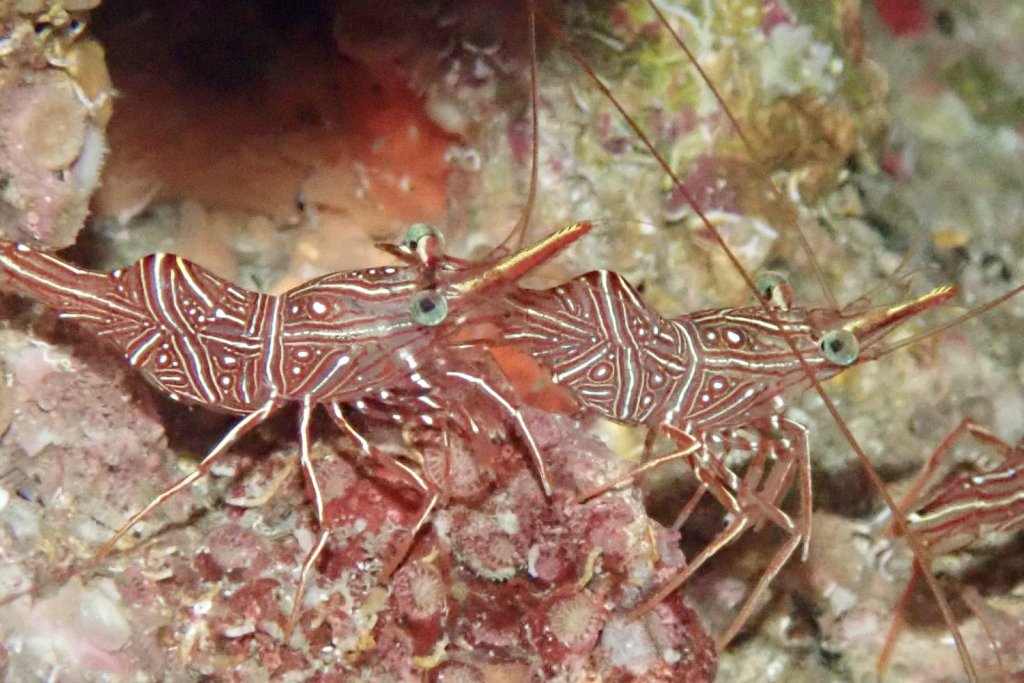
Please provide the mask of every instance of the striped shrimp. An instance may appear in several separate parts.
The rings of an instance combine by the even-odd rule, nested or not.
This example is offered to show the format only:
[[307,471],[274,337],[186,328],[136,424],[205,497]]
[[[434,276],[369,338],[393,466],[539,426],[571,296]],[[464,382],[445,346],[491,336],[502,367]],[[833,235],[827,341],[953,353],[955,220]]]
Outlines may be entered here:
[[[581,408],[614,421],[663,432],[674,440],[679,450],[650,460],[626,477],[582,495],[584,501],[667,461],[686,459],[701,485],[688,510],[707,491],[728,511],[732,521],[687,566],[636,610],[643,614],[680,586],[711,557],[752,528],[773,522],[788,535],[724,634],[717,639],[719,650],[728,645],[750,617],[771,582],[801,543],[806,561],[811,531],[811,470],[808,429],[784,413],[786,389],[807,384],[807,369],[822,381],[851,366],[872,358],[880,341],[902,323],[956,295],[952,288],[941,288],[908,303],[871,309],[828,310],[793,307],[787,284],[772,278],[763,286],[769,311],[760,306],[702,311],[674,318],[661,317],[620,275],[599,270],[544,291],[519,290],[509,295],[510,314],[502,337],[550,370],[554,383],[568,387]],[[733,473],[723,460],[732,449],[750,452],[752,460],[742,478]],[[795,481],[799,489],[800,512],[793,518],[779,507]]]
[[[815,245],[802,256],[795,252],[787,254],[802,272],[819,272],[826,281],[843,275],[838,271],[853,262],[833,263],[809,268],[807,264],[817,264],[813,252],[828,253],[831,261],[842,247],[834,245],[822,251],[823,239],[840,224],[851,230],[858,230],[856,224],[863,218],[855,212],[844,214],[826,201],[813,199],[813,194],[822,190],[817,184],[834,182],[836,166],[829,169],[827,159],[829,154],[852,160],[853,165],[863,161],[866,150],[855,138],[856,131],[846,125],[850,123],[817,87],[828,89],[819,83],[795,96],[776,93],[750,95],[751,82],[771,77],[771,72],[757,72],[757,64],[745,66],[739,61],[745,53],[744,41],[749,40],[751,44],[764,45],[764,34],[778,32],[777,36],[781,41],[784,34],[801,40],[799,32],[807,29],[778,6],[749,8],[747,33],[733,25],[723,29],[741,34],[738,40],[732,32],[720,53],[706,41],[722,40],[713,36],[717,21],[735,20],[725,8],[720,12],[706,6],[694,11],[671,3],[652,3],[655,9],[663,9],[661,18],[642,3],[625,3],[617,17],[625,26],[643,26],[634,34],[616,24],[603,35],[591,25],[575,30],[568,28],[579,51],[573,51],[568,38],[561,37],[561,31],[542,19],[541,23],[568,56],[565,61],[575,60],[583,63],[584,70],[571,88],[572,97],[580,102],[581,117],[601,132],[600,141],[620,155],[615,163],[624,168],[619,175],[611,171],[605,185],[595,178],[600,172],[589,172],[583,165],[570,167],[567,176],[579,192],[605,193],[609,206],[618,203],[628,207],[617,216],[635,211],[632,215],[621,219],[625,225],[606,241],[617,245],[619,240],[639,246],[632,250],[617,247],[603,250],[600,245],[591,250],[586,265],[607,265],[643,285],[645,298],[667,308],[690,309],[720,306],[723,298],[728,301],[729,297],[721,294],[700,304],[701,287],[717,285],[719,290],[740,294],[745,288],[756,293],[754,278],[745,271],[750,256],[744,249],[756,243],[765,226],[755,219],[746,223],[735,218],[745,200],[754,205],[754,215],[764,216],[780,230],[784,238]],[[678,77],[683,83],[681,89],[698,87],[693,83],[706,75],[717,88],[713,96],[707,90],[700,106],[707,108],[715,105],[711,100],[720,95],[731,103],[719,102],[723,109],[715,116],[701,118],[701,114],[688,114],[697,118],[697,124],[681,115],[675,118],[669,104],[677,93],[666,86],[667,77],[658,71],[653,74],[640,67],[611,75],[612,84],[595,86],[590,76],[596,68],[591,63],[604,64],[604,45],[629,46],[643,51],[645,38],[660,30],[661,45],[672,40],[661,20],[681,28],[686,38],[696,41],[687,55],[677,54],[675,60],[653,52],[644,53],[645,64],[669,64],[688,75]],[[874,391],[880,412],[871,438],[876,441],[884,434],[893,452],[906,452],[905,446],[894,445],[901,440],[899,426],[910,421],[909,417],[897,418],[886,413],[891,404],[925,406],[933,398],[927,393],[914,395],[915,386],[920,392],[923,379],[918,379],[897,387],[882,379]],[[829,431],[826,442],[841,438],[849,440],[868,477],[891,511],[896,509],[895,501],[889,496],[859,440],[854,438],[856,427],[846,426],[833,402],[813,376],[812,357],[802,359],[798,348],[790,348],[796,363],[801,363],[803,382],[813,387],[838,427],[818,426]],[[682,264],[676,256],[677,245],[684,240],[674,240],[669,230],[660,227],[674,219],[676,228],[692,227],[696,241],[705,240],[711,242],[708,253],[723,248],[724,260],[733,264],[720,267],[717,252],[707,256],[698,250],[698,257],[711,260],[711,274],[697,266]],[[861,18],[847,9],[836,18],[842,36],[831,44],[844,55],[849,69],[856,70],[862,63],[864,47]],[[671,187],[664,216],[635,210],[636,197],[649,197],[644,175],[635,169],[646,164],[671,177],[661,188]],[[673,133],[683,138],[694,129],[721,142],[717,152],[725,157],[725,161],[715,160],[715,152],[707,152],[693,160],[690,169],[680,160],[689,152],[685,143],[670,146]],[[854,205],[871,205],[876,188],[871,184],[880,181],[875,177],[868,177],[862,172],[848,175],[839,171],[838,177],[847,177],[849,182],[840,186],[841,201],[853,200]],[[953,634],[968,679],[977,680],[973,662],[952,613],[932,576],[925,573],[948,627]],[[868,277],[864,264],[877,276],[877,272],[891,272],[897,260],[891,254],[907,247],[890,243],[889,265],[881,265],[885,259],[870,255],[870,249],[858,251],[850,237],[849,253],[862,260],[860,275],[845,275],[844,285],[848,290],[859,278]],[[639,81],[649,77],[654,85],[649,94],[654,103],[628,108],[619,103],[638,99]],[[600,298],[601,286],[598,275],[590,275],[591,281],[585,286],[575,279],[570,285],[582,288],[586,295]],[[620,125],[616,109],[648,124],[645,132],[629,129],[634,123]],[[700,77],[684,66],[695,53],[707,69]],[[941,253],[947,240],[963,238],[937,230],[935,238],[935,250]],[[905,537],[918,557],[925,557],[925,550],[911,529]],[[600,201],[587,194],[576,214],[594,215],[592,205]],[[731,284],[724,272],[731,267],[740,271],[741,284]],[[652,229],[646,226],[631,227],[630,218],[635,220],[640,215],[659,227]],[[994,297],[999,284],[993,280],[985,284],[989,299]],[[673,215],[671,208],[683,203],[682,198],[693,207]],[[994,267],[1017,258],[1011,254],[1006,262],[1002,256],[992,258]],[[565,350],[551,348],[552,355],[568,362],[569,354],[559,355]],[[765,309],[763,319],[777,321],[777,315]],[[837,308],[834,295],[825,290],[833,309]],[[956,226],[966,231],[962,211]],[[961,325],[969,315],[952,321],[949,326]],[[746,135],[733,133],[734,120]],[[976,301],[982,294],[971,291],[967,297]],[[781,343],[798,345],[797,340],[786,337]],[[579,94],[588,88],[596,94],[592,97]],[[606,274],[607,282],[619,280],[618,276]],[[899,395],[891,401],[879,399],[883,395],[892,396]],[[802,292],[811,288],[802,283],[796,289]],[[592,40],[595,33],[601,34],[603,42]],[[1010,291],[1001,301],[1014,295],[1020,288]],[[789,152],[779,148],[788,144],[794,145]],[[596,395],[589,398],[597,402],[605,399]],[[852,84],[858,75],[856,71],[847,84]],[[985,391],[972,379],[977,391]],[[756,99],[758,95],[768,98],[767,102]],[[792,535],[783,547],[793,544]],[[614,411],[610,409],[603,414],[614,416]],[[915,438],[904,434],[901,441]],[[659,153],[663,145],[671,151]],[[1001,381],[1008,381],[1007,373],[1003,373]],[[756,107],[767,107],[766,111],[758,111]],[[1013,266],[1004,266],[1012,274]],[[773,170],[768,177],[766,166]],[[1020,392],[1008,387],[1011,394]],[[628,287],[617,287],[620,293]],[[563,157],[559,162],[568,166]],[[967,280],[976,286],[977,280]],[[751,243],[742,242],[746,236]],[[885,251],[875,247],[876,253]],[[635,296],[635,288],[628,288]],[[942,383],[937,377],[931,381]],[[680,81],[669,81],[674,86]],[[544,92],[545,97],[556,97]],[[776,124],[782,131],[773,129]],[[802,134],[811,138],[805,141]]]
[[[910,530],[920,536],[930,558],[934,558],[984,544],[1003,541],[1024,528],[1024,438],[1011,446],[970,418],[965,418],[942,439],[900,501],[900,514],[905,515]],[[880,677],[884,676],[898,639],[913,590],[923,570],[916,560],[900,597],[876,667]],[[986,625],[986,634],[990,639],[1000,680],[1010,680],[1019,673],[1019,662],[1014,661],[1012,671],[1003,660],[1003,652],[1019,660],[1019,653],[1011,648],[1012,643],[999,640]],[[950,457],[966,442],[975,446],[959,464]]]
[[[493,264],[456,266],[449,260],[438,260],[440,236],[433,229],[418,223],[410,228],[402,248],[414,264],[325,275],[277,296],[244,290],[177,256],[157,253],[109,274],[81,269],[45,252],[18,243],[0,243],[0,288],[31,297],[113,345],[147,381],[172,400],[243,416],[188,474],[164,490],[128,520],[95,554],[104,557],[137,523],[165,501],[203,477],[237,441],[288,404],[299,404],[299,461],[311,487],[320,535],[305,558],[286,634],[294,627],[307,578],[329,539],[330,530],[325,523],[325,502],[311,456],[310,423],[315,406],[323,405],[332,421],[370,457],[383,458],[345,415],[346,406],[362,412],[383,412],[407,424],[419,421],[428,426],[451,415],[439,384],[471,387],[519,425],[545,491],[551,493],[543,460],[519,412],[496,388],[442,351],[445,336],[488,296],[498,292],[590,230],[587,224],[575,224]],[[385,457],[384,464],[396,470],[429,500],[409,537],[427,520],[437,495],[417,471]],[[388,559],[392,570],[401,558]]]

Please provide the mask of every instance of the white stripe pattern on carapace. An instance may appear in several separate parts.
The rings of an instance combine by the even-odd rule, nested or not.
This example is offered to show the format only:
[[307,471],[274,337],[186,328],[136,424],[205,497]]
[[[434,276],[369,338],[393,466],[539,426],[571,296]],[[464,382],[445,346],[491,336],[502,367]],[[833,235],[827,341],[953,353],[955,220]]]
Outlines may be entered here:
[[[905,515],[908,528],[920,538],[929,559],[945,554],[960,551],[991,540],[994,535],[1014,533],[1024,528],[1024,438],[1012,445],[1005,442],[967,417],[942,439],[898,505],[898,514]],[[879,678],[883,678],[903,626],[905,614],[915,585],[927,569],[915,558],[910,575],[895,606],[891,623],[876,668]],[[1010,644],[994,637],[994,631],[989,630],[1001,680],[1011,679],[999,653]],[[968,458],[957,461],[950,457],[953,447],[971,440],[982,449],[969,452]],[[987,462],[990,451],[998,454],[998,463]],[[976,615],[984,622],[984,615],[980,612]],[[896,532],[891,523],[888,533]]]
[[[729,524],[688,566],[636,610],[647,611],[686,581],[704,562],[749,529],[765,522],[775,523],[789,535],[717,644],[722,649],[741,630],[770,582],[802,542],[805,556],[810,533],[811,483],[806,428],[785,417],[782,396],[786,389],[809,384],[807,369],[823,380],[870,356],[862,352],[908,318],[951,298],[953,289],[942,288],[902,305],[843,312],[827,309],[793,308],[780,288],[765,292],[765,303],[743,308],[708,310],[672,318],[661,316],[620,274],[596,270],[548,290],[516,289],[508,295],[502,338],[549,369],[554,382],[568,388],[581,409],[615,421],[663,431],[679,445],[678,451],[652,459],[627,475],[579,497],[584,501],[669,460],[686,459],[701,485],[680,516],[680,525],[703,494],[708,492],[732,515]],[[742,478],[722,462],[730,444],[739,444],[751,454]],[[779,508],[795,479],[799,482],[800,502],[795,518]]]
[[[478,264],[445,259],[422,263],[409,251],[397,251],[407,265],[330,274],[310,281],[278,296],[244,290],[174,255],[154,254],[108,274],[83,270],[47,253],[19,244],[0,241],[0,289],[32,297],[112,344],[152,384],[169,398],[243,416],[191,473],[170,486],[126,522],[96,554],[102,557],[141,519],[157,506],[207,473],[216,460],[238,440],[286,404],[299,402],[300,462],[312,488],[320,536],[303,563],[287,632],[295,625],[309,572],[327,541],[324,503],[311,458],[309,426],[313,408],[322,403],[333,421],[369,455],[419,489],[427,498],[400,556],[437,503],[440,492],[411,467],[377,452],[346,418],[345,408],[363,413],[371,424],[385,414],[388,420],[428,430],[438,425],[473,431],[462,405],[479,396],[503,418],[512,420],[529,451],[545,493],[551,493],[546,470],[535,441],[515,403],[477,368],[489,358],[484,351],[451,353],[446,342],[460,324],[488,308],[483,304],[590,230],[588,223],[578,223],[559,231],[518,252]],[[430,312],[442,310],[446,315],[426,319],[417,315],[416,304],[424,302]],[[402,556],[387,561],[383,576],[396,567]],[[436,232],[421,239],[441,241]]]

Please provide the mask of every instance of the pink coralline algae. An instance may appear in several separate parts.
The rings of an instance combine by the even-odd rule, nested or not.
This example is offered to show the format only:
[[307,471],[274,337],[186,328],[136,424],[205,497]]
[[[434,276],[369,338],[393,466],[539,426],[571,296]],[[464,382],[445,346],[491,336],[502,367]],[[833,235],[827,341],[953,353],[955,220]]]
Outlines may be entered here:
[[[528,460],[516,449],[499,448],[488,472],[493,479],[484,497],[465,503],[447,501],[415,539],[400,567],[384,586],[375,581],[379,567],[390,559],[372,554],[394,546],[386,540],[407,533],[420,503],[380,491],[381,483],[365,476],[349,478],[349,488],[337,492],[341,501],[375,494],[374,506],[354,506],[347,516],[334,516],[334,531],[321,572],[310,591],[293,645],[310,656],[335,653],[329,670],[401,680],[574,680],[588,676],[609,680],[711,680],[716,660],[711,641],[678,595],[650,614],[630,621],[629,608],[674,566],[659,556],[661,531],[648,518],[632,489],[609,494],[582,505],[569,502],[577,481],[591,481],[624,466],[597,440],[583,435],[574,420],[532,411],[529,420],[551,456],[549,463],[557,492],[554,500],[545,499]],[[603,634],[609,627],[625,636],[606,639]],[[682,555],[670,553],[671,563],[679,563]]]

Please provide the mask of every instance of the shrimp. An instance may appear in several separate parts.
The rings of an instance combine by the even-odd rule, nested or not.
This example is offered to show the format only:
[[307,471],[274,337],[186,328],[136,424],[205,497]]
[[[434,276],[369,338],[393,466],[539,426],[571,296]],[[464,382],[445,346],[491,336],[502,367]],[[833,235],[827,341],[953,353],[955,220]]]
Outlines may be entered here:
[[[930,556],[935,557],[968,548],[992,537],[1015,533],[1024,528],[1024,438],[1011,446],[969,418],[965,418],[943,438],[900,501],[900,514],[906,516],[909,529],[920,536]],[[884,675],[897,642],[912,591],[924,570],[915,558],[910,575],[901,594],[876,667],[880,677]],[[950,468],[948,460],[954,448],[967,439],[985,450],[969,452],[968,471]],[[993,642],[1001,678],[1009,680],[1012,673],[1006,670],[999,651],[1006,645]],[[996,463],[986,462],[987,451],[994,452],[999,459]]]
[[[623,151],[619,161],[625,168],[621,177],[613,178],[607,183],[621,192],[612,199],[633,208],[633,197],[646,196],[647,186],[633,170],[641,165],[631,144],[635,141],[651,166],[658,166],[668,178],[663,187],[670,187],[669,208],[687,202],[687,211],[679,211],[678,225],[693,226],[697,238],[712,242],[740,277],[743,286],[765,304],[764,316],[778,324],[765,299],[758,294],[755,278],[747,273],[747,253],[735,249],[745,224],[735,222],[736,207],[745,199],[754,205],[753,213],[767,217],[784,234],[803,243],[804,257],[823,282],[834,275],[819,265],[814,253],[819,248],[820,234],[807,234],[807,224],[815,219],[827,226],[830,218],[826,209],[814,210],[813,193],[821,191],[821,183],[833,182],[822,148],[831,148],[831,153],[852,158],[863,151],[852,135],[856,135],[823,96],[811,89],[795,95],[774,94],[773,112],[757,111],[764,102],[743,100],[748,81],[769,77],[769,72],[751,75],[736,69],[737,53],[742,53],[748,38],[755,44],[769,33],[780,40],[798,36],[776,27],[800,26],[775,7],[760,14],[761,8],[749,11],[750,24],[743,24],[748,32],[720,57],[715,70],[703,69],[695,56],[713,49],[703,44],[688,48],[679,33],[701,36],[718,19],[726,20],[709,7],[694,13],[668,3],[652,3],[646,14],[638,2],[623,13],[645,29],[636,33],[609,31],[620,43],[608,39],[604,44],[624,45],[641,43],[659,28],[663,39],[670,24],[681,29],[671,40],[678,40],[686,56],[678,61],[695,61],[700,74],[692,78],[706,81],[723,112],[707,126],[716,135],[727,140],[718,151],[726,160],[715,160],[713,151],[696,160],[687,177],[681,177],[679,157],[687,152],[684,144],[672,148],[671,155],[660,151],[670,136],[682,129],[681,138],[692,131],[686,125],[706,133],[699,123],[674,117],[670,104],[675,93],[667,89],[661,73],[649,77],[661,86],[652,90],[656,100],[642,109],[627,110],[621,91],[633,88],[643,70],[630,71],[611,86],[598,76],[592,62],[602,62],[587,50],[601,51],[597,41],[588,40],[595,29],[565,30],[541,16],[540,24],[581,67],[596,95],[579,108],[607,133],[607,146]],[[721,290],[722,274],[716,271],[706,279],[693,278],[690,270],[675,278],[677,284],[666,287],[661,282],[674,280],[664,269],[679,262],[672,260],[676,242],[669,238],[669,232],[642,228],[631,233],[625,227],[623,240],[633,239],[658,253],[636,259],[636,251],[623,250],[600,252],[587,263],[606,255],[612,268],[647,286],[646,298],[664,303],[669,295],[675,307],[694,298],[702,286],[718,285]],[[796,339],[782,338],[803,371],[804,380],[818,394],[845,439],[849,441],[870,480],[890,510],[897,508],[868,456],[816,378],[811,360],[804,358]],[[969,679],[976,680],[974,667],[952,613],[933,576],[925,574],[953,637]],[[842,25],[851,52],[846,56],[855,67],[863,57],[863,35],[856,14],[843,14]],[[825,141],[810,139],[808,149],[792,149],[794,158],[807,153],[802,162],[786,157],[786,132],[797,131],[813,136],[825,136]],[[903,535],[919,558],[926,553],[912,532]],[[754,232],[753,242],[766,226],[755,219],[745,228]],[[748,107],[739,115],[725,102],[738,100]],[[740,187],[735,177],[750,175],[752,188]],[[601,289],[593,282],[586,295],[601,298]],[[618,128],[607,120],[619,114],[627,124]],[[780,170],[789,164],[803,169],[788,176]],[[1018,286],[994,301],[1003,301],[1021,291]],[[563,349],[552,350],[553,355],[567,360],[570,354]],[[824,291],[833,309],[838,307],[829,287]],[[574,85],[573,96],[578,100],[586,99],[578,93],[586,86]],[[594,99],[611,103],[595,113]],[[637,121],[643,117],[652,124],[644,130]],[[649,220],[661,227],[664,215]],[[723,130],[731,128],[736,131],[732,140]],[[692,80],[682,77],[687,87],[694,87]],[[897,391],[901,389],[884,385],[879,389]],[[715,83],[711,73],[727,81]],[[960,317],[950,325],[962,324],[965,317]],[[804,140],[795,132],[796,146]],[[648,53],[643,55],[654,62],[657,58]],[[604,400],[595,394],[589,398],[595,401]],[[691,114],[701,123],[700,114]]]
[[[864,221],[836,209],[832,200],[815,200],[816,193],[837,183],[828,161],[860,167],[840,189],[847,194],[871,190],[859,181],[873,160],[843,125],[812,127],[808,122],[843,123],[841,91],[802,86],[797,76],[798,95],[774,93],[768,100],[749,97],[748,83],[778,72],[823,74],[837,80],[835,64],[842,66],[860,95],[871,94],[876,83],[863,75],[868,72],[852,53],[845,56],[831,26],[812,30],[777,4],[756,3],[705,4],[695,11],[670,2],[657,5],[692,43],[712,82],[717,82],[744,130],[748,130],[758,152],[750,155],[728,131],[721,116],[698,114],[716,106],[704,92],[695,108],[686,97],[697,89],[695,77],[667,78],[664,73],[687,74],[686,57],[675,49],[665,57],[665,32],[656,16],[639,4],[616,6],[615,20],[606,22],[573,5],[563,6],[574,22],[569,29],[584,49],[584,62],[632,76],[614,81],[608,89],[621,100],[635,95],[657,135],[649,136],[675,169],[688,169],[681,185],[696,188],[699,200],[712,199],[711,225],[723,229],[725,242],[740,249],[740,261],[748,271],[766,259],[763,238],[776,241],[770,259],[787,264],[794,282],[818,261],[793,254],[783,242],[794,234],[791,217],[775,220],[777,213],[797,215],[817,251],[826,259],[825,279],[847,288],[891,271],[890,254],[901,249],[899,230],[867,230]],[[706,309],[739,304],[747,288],[717,266],[722,257],[711,233],[683,208],[679,191],[662,179],[651,151],[634,142],[609,107],[604,95],[578,76],[566,73],[565,50],[556,43],[543,55],[541,79],[549,86],[534,103],[557,109],[541,136],[541,174],[545,177],[535,211],[544,225],[561,225],[581,217],[608,219],[596,224],[618,228],[585,242],[586,270],[599,266],[617,270],[634,283],[645,285],[644,297],[660,311]],[[776,61],[763,64],[746,58],[766,42],[771,27],[782,26],[800,41],[778,44],[807,46],[805,62],[778,60],[797,50],[775,50]],[[483,217],[485,225],[466,232],[493,244],[487,226],[504,231],[507,222],[495,219],[503,203],[485,198],[481,207],[466,207],[463,199],[452,203],[466,215]],[[509,162],[485,158],[476,177],[479,185],[508,186]],[[754,189],[745,193],[764,209],[755,220],[736,219],[748,210],[723,195],[753,179]],[[506,121],[494,124],[497,139],[511,143],[513,160],[522,130]],[[894,412],[903,406],[911,390],[901,384],[880,388]],[[499,57],[490,61],[491,45],[479,39],[474,43],[481,65],[510,70]],[[781,190],[782,201],[759,199],[773,193],[762,172],[766,165]],[[884,243],[858,252],[864,238],[877,241],[881,232],[892,236]],[[888,431],[876,433],[880,441],[902,426],[901,417],[892,416]],[[620,192],[597,200],[599,182]],[[469,161],[489,147],[483,141],[465,153]],[[848,378],[855,388],[868,385],[860,374]],[[834,429],[815,419],[816,432]],[[969,301],[977,288],[961,287]],[[526,194],[515,185],[516,205]],[[706,151],[695,157],[687,151],[698,146]],[[824,149],[824,162],[816,164],[813,157]],[[728,192],[714,193],[720,179]],[[918,405],[926,404],[929,397],[912,397]],[[832,46],[832,53],[822,55],[822,46]],[[623,25],[643,28],[632,34]],[[486,70],[466,69],[474,77]],[[858,25],[844,17],[843,27]],[[659,40],[643,41],[657,31]],[[443,3],[447,21],[450,3]],[[415,12],[433,11],[417,5]]]
[[[501,337],[548,368],[555,383],[566,386],[583,409],[621,423],[663,431],[678,443],[679,451],[649,461],[629,475],[583,495],[580,500],[590,499],[645,470],[675,459],[687,460],[701,484],[700,495],[707,491],[729,512],[733,520],[687,567],[636,610],[642,614],[681,585],[713,555],[751,528],[771,521],[790,536],[772,559],[730,626],[718,640],[719,650],[727,646],[747,621],[770,582],[800,544],[806,561],[811,528],[811,470],[807,428],[785,415],[783,397],[788,388],[807,384],[806,367],[823,380],[870,358],[881,340],[900,324],[954,296],[953,288],[941,288],[910,302],[866,311],[793,308],[787,284],[770,278],[763,291],[770,310],[758,306],[703,311],[674,318],[663,318],[618,274],[598,270],[544,291],[517,290],[508,296],[510,314]],[[724,465],[724,454],[740,444],[754,455],[742,479]],[[794,479],[799,482],[800,510],[795,520],[779,507]],[[797,351],[789,350],[787,341],[796,343]]]
[[[95,557],[105,556],[134,525],[176,493],[203,477],[233,444],[287,404],[299,403],[299,460],[312,490],[320,535],[305,559],[287,633],[292,631],[308,575],[329,539],[323,498],[311,457],[310,421],[315,406],[325,406],[331,419],[370,456],[381,457],[345,416],[344,405],[361,410],[371,401],[408,421],[419,420],[430,426],[436,413],[446,414],[438,381],[469,383],[517,422],[532,454],[545,492],[551,492],[542,458],[519,412],[489,383],[465,372],[458,361],[444,356],[442,341],[453,323],[463,322],[485,296],[495,294],[587,232],[591,226],[581,223],[558,232],[530,247],[493,264],[456,266],[430,257],[439,250],[437,233],[423,225],[412,226],[404,248],[419,255],[425,266],[385,267],[323,276],[277,296],[246,291],[181,258],[157,253],[109,274],[81,269],[54,256],[22,244],[0,243],[0,288],[36,299],[116,347],[132,367],[168,398],[242,416],[191,472],[164,490],[133,516],[100,548]],[[419,475],[396,461],[387,461],[427,496],[432,490]],[[414,535],[429,515],[437,498],[431,498],[410,535]]]

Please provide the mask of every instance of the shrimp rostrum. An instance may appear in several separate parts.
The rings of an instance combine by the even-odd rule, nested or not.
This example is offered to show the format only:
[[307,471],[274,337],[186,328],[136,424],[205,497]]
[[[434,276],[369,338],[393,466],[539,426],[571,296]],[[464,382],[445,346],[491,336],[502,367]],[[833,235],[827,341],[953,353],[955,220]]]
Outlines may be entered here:
[[[694,472],[700,488],[684,509],[682,519],[707,492],[730,514],[728,525],[679,573],[636,609],[644,613],[678,588],[711,557],[752,528],[773,523],[788,535],[717,645],[722,648],[738,634],[773,578],[801,544],[806,557],[811,527],[811,478],[807,428],[785,415],[785,394],[809,384],[808,372],[824,380],[851,366],[872,359],[885,350],[879,342],[904,321],[953,297],[954,289],[945,286],[903,304],[847,310],[794,307],[788,282],[769,272],[758,284],[763,302],[742,308],[707,310],[672,318],[661,316],[620,274],[596,270],[548,290],[517,289],[509,295],[504,340],[534,358],[551,373],[554,383],[567,387],[583,411],[624,424],[647,427],[671,438],[679,449],[649,460],[627,475],[579,497],[588,499],[667,461],[684,460]],[[751,454],[741,477],[726,465],[725,457],[734,448]],[[790,515],[780,507],[795,481],[799,492],[798,512]]]
[[[8,242],[0,243],[0,289],[33,298],[115,346],[147,380],[170,399],[242,416],[190,473],[166,489],[132,517],[99,549],[97,558],[109,552],[136,523],[164,501],[202,477],[233,444],[287,404],[299,403],[299,460],[313,492],[315,513],[322,530],[304,562],[297,595],[301,595],[307,576],[329,538],[324,522],[325,506],[311,457],[310,422],[315,406],[324,405],[330,418],[369,455],[383,460],[431,499],[418,524],[425,520],[433,500],[430,488],[414,468],[380,454],[346,417],[346,410],[386,413],[393,419],[430,423],[437,415],[447,415],[441,383],[479,392],[517,423],[545,491],[550,491],[543,462],[524,421],[512,404],[478,375],[463,371],[442,342],[488,296],[493,296],[589,230],[587,223],[567,227],[516,253],[475,263],[444,258],[439,233],[421,223],[413,226],[396,252],[405,264],[324,275],[278,296],[244,290],[185,260],[169,254],[153,254],[108,274],[86,270],[30,246]],[[293,625],[299,602],[297,596],[292,616]]]

